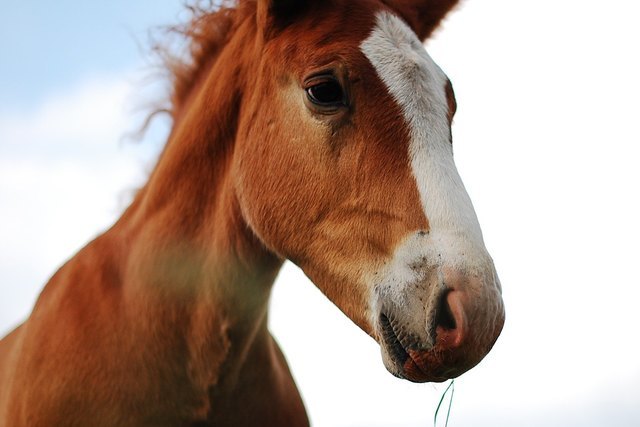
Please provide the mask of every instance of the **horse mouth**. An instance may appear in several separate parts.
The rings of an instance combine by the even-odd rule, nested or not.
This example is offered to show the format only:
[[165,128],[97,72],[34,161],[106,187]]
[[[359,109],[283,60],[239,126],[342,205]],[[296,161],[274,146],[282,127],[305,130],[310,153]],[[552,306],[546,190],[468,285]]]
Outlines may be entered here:
[[382,334],[382,339],[387,350],[394,360],[402,365],[409,359],[409,355],[400,341],[391,321],[387,315],[381,313],[380,318],[380,323]]
[[380,314],[380,325],[382,342],[395,368],[389,371],[394,375],[407,380],[418,383],[429,382],[444,382],[452,377],[437,371],[440,371],[436,366],[430,367],[425,364],[425,359],[431,358],[418,357],[425,351],[414,350],[412,345],[408,342],[403,343],[402,337],[398,332],[392,320],[386,314]]

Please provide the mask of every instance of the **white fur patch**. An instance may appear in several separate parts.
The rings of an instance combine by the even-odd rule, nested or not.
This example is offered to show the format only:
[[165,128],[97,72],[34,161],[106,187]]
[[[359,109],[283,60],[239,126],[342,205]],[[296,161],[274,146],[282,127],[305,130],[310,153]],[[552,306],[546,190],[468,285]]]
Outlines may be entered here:
[[[433,278],[438,277],[438,285],[444,286],[442,275],[445,269],[452,269],[483,278],[483,282],[498,282],[491,259],[486,251],[477,217],[454,163],[448,114],[449,110],[446,93],[447,77],[430,57],[413,31],[399,18],[388,12],[380,12],[377,17],[377,23],[371,34],[361,45],[361,49],[373,66],[390,93],[402,109],[410,134],[409,157],[424,211],[430,225],[429,233],[408,236],[389,262],[377,276],[378,292],[392,299],[398,304],[406,304],[405,287],[425,279],[433,284]],[[429,279],[418,276],[430,275]]]
[[426,215],[433,230],[453,232],[482,243],[482,235],[474,209],[454,164],[448,115],[449,109],[445,89],[447,78],[430,57],[413,31],[399,18],[387,12],[378,14],[377,25],[371,35],[362,43],[361,48],[400,107],[410,128],[410,152],[411,164]]

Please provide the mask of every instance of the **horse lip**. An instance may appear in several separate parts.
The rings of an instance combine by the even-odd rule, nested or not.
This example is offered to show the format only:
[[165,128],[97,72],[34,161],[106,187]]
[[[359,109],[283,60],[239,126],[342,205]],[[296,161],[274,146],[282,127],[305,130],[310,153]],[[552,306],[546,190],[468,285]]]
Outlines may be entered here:
[[382,340],[387,350],[396,363],[402,366],[410,358],[409,354],[401,342],[397,334],[392,321],[385,313],[381,313],[380,317],[381,335]]
[[426,372],[419,362],[412,356],[410,351],[410,356],[407,360],[403,365],[403,371],[406,379],[410,381],[418,383],[431,382],[442,382],[446,381],[451,378],[444,375],[435,375],[435,374]]
[[443,382],[451,378],[442,375],[436,375],[432,372],[430,373],[418,357],[419,351],[409,348],[403,344],[397,333],[392,320],[386,314],[381,313],[380,317],[381,337],[389,355],[395,363],[401,368],[401,372],[395,373],[395,375],[407,380],[418,383],[431,382]]

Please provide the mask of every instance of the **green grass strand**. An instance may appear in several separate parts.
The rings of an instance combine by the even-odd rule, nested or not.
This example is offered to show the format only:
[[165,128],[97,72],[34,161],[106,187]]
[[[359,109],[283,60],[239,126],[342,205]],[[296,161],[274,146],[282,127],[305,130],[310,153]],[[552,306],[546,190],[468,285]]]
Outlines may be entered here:
[[452,404],[454,394],[455,390],[454,382],[453,378],[442,395],[440,400],[437,406],[434,416],[434,427],[437,427],[437,420],[440,409],[445,398],[450,389],[451,390],[448,409],[445,423],[445,427],[448,427],[448,423],[449,421]]

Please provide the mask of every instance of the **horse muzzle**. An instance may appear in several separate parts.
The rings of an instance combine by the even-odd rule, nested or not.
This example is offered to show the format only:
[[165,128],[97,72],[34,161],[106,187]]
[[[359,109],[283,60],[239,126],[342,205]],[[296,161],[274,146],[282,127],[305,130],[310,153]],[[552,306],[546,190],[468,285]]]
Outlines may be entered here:
[[415,382],[442,382],[459,376],[479,363],[494,345],[503,327],[505,314],[499,282],[491,265],[491,275],[466,275],[455,271],[436,268],[432,269],[415,282],[406,284],[390,294],[384,291],[378,292],[378,315],[376,330],[386,368],[394,375]]

